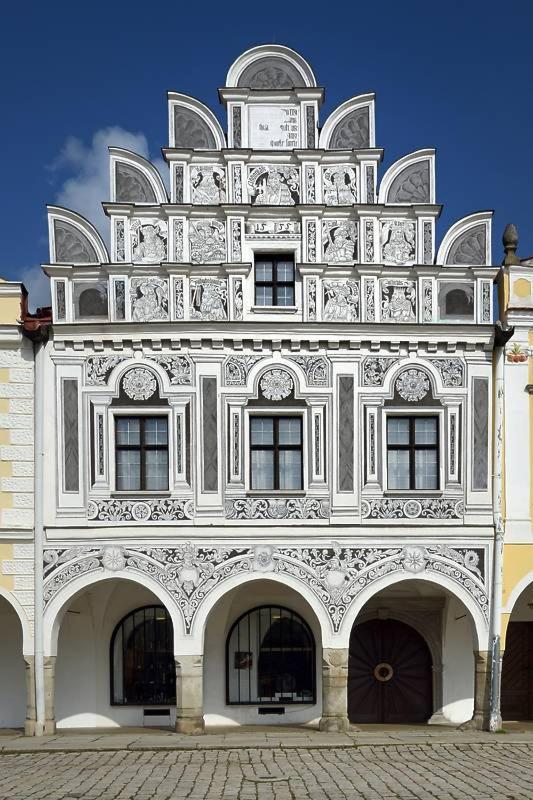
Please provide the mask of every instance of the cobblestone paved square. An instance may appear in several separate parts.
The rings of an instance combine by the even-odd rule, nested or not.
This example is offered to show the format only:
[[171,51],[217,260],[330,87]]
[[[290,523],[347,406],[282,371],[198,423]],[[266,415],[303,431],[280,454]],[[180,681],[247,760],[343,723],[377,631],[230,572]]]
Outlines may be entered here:
[[461,800],[465,798],[509,800],[533,799],[533,745],[516,743],[472,744],[440,744],[436,743],[332,748],[207,749],[133,752],[127,751],[13,753],[0,755],[0,800],[129,800],[164,800],[172,798],[189,798],[193,800],[348,800]]

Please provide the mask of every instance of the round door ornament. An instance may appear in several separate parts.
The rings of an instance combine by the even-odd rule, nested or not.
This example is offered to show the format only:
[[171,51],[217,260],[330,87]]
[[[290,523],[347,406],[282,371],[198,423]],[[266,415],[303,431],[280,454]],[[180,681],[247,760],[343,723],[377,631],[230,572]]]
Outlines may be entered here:
[[393,668],[390,664],[385,662],[381,662],[374,667],[373,674],[376,680],[380,682],[387,682],[393,678],[394,672]]

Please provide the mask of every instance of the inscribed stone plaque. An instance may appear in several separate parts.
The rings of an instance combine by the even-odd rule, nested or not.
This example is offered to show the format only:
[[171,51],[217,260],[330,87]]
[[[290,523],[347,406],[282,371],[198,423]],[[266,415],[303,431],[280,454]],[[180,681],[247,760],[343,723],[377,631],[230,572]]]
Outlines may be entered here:
[[218,448],[217,413],[217,382],[215,377],[204,377],[202,381],[202,412],[203,434],[203,491],[214,492],[218,491]]
[[472,418],[473,430],[473,490],[486,490],[488,486],[488,411],[489,407],[488,380],[484,378],[473,378],[473,414]]
[[338,380],[338,409],[339,426],[338,433],[338,469],[339,475],[338,479],[339,491],[352,492],[354,488],[354,473],[353,469],[354,459],[354,378],[350,376],[340,376]]
[[300,147],[299,107],[295,106],[251,105],[249,109],[249,146],[258,149],[288,149]]

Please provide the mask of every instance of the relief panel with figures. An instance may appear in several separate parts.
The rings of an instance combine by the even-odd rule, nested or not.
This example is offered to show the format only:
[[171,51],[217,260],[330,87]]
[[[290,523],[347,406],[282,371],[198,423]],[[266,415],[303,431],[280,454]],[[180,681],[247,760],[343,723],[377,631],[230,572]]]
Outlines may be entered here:
[[227,309],[227,283],[225,279],[213,278],[190,278],[190,315],[191,319],[207,321],[213,321],[226,320],[228,316]]
[[329,263],[343,263],[357,260],[358,238],[358,226],[355,221],[347,220],[333,220],[329,219],[322,222],[322,231],[324,260]]
[[192,263],[204,263],[225,262],[227,258],[226,253],[226,229],[224,224],[216,219],[190,221],[189,233],[190,255]]
[[166,280],[154,277],[131,278],[130,285],[131,317],[134,322],[147,322],[168,319],[168,284]]
[[380,279],[380,299],[381,321],[388,322],[416,322],[416,286],[415,281],[404,279]]
[[143,219],[133,219],[130,224],[130,229],[132,260],[137,263],[159,263],[167,259],[167,226],[166,222],[156,219]]
[[323,169],[323,197],[325,205],[350,205],[358,202],[357,181],[356,170],[349,165],[337,165]]
[[409,263],[414,261],[416,257],[416,244],[415,223],[407,220],[391,220],[382,223],[381,231],[382,259],[384,263],[401,264]]
[[215,205],[225,203],[227,198],[226,181],[226,175],[224,167],[213,164],[207,165],[193,166],[190,173],[191,199],[192,204]]
[[323,319],[328,321],[345,322],[355,322],[359,320],[360,316],[360,289],[358,281],[349,279],[336,279],[322,281],[323,293]]
[[248,186],[250,197],[251,205],[294,205],[300,203],[300,174],[298,168],[288,165],[260,165],[253,167],[249,167],[248,178]]

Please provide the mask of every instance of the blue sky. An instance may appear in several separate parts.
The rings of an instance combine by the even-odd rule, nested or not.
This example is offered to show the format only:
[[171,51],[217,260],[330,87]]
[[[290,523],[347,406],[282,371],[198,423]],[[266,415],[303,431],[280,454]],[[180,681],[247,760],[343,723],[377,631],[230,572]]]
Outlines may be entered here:
[[272,41],[294,47],[309,61],[326,93],[322,122],[334,107],[355,93],[377,92],[377,146],[385,148],[385,167],[405,153],[424,147],[437,148],[437,201],[445,205],[438,227],[439,242],[452,221],[475,210],[494,209],[493,263],[501,263],[501,232],[508,221],[519,227],[521,256],[533,255],[533,4],[532,0],[421,2],[417,0],[337,3],[283,2],[174,3],[100,2],[30,2],[5,5],[0,36],[0,68],[4,111],[0,134],[3,179],[0,200],[4,231],[0,275],[26,282],[37,302],[46,300],[46,287],[38,276],[38,265],[48,259],[45,204],[58,202],[86,214],[101,227],[106,223],[98,201],[108,199],[107,144],[115,144],[137,150],[160,164],[160,148],[167,144],[166,90],[172,89],[194,95],[209,105],[225,123],[216,93],[232,61],[248,47]]

